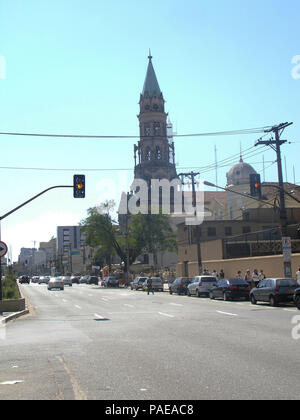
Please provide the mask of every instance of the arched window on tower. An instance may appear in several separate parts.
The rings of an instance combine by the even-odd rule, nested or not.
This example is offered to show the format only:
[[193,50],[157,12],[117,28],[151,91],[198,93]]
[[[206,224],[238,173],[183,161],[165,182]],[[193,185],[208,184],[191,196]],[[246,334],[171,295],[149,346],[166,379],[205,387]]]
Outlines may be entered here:
[[151,159],[151,151],[150,147],[147,147],[146,151],[145,158],[146,161],[150,161]]
[[161,130],[160,123],[154,123],[154,135],[157,136],[161,135]]
[[155,156],[157,160],[161,160],[162,159],[162,155],[161,150],[159,146],[156,146],[156,152]]

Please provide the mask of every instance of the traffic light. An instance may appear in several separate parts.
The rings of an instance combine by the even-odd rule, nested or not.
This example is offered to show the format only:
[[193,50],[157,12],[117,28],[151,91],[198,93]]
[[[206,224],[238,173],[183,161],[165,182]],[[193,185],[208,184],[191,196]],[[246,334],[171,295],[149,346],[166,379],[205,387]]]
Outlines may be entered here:
[[74,175],[73,178],[73,194],[74,198],[85,198],[85,175]]
[[258,174],[250,174],[250,194],[251,196],[260,198],[261,196],[261,184],[260,175]]

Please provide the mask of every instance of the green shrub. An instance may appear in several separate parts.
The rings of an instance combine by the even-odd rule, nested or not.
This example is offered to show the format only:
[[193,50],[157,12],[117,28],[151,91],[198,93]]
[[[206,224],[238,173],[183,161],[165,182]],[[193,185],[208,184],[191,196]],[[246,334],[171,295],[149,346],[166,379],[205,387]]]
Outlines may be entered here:
[[11,272],[7,272],[4,279],[2,277],[2,286],[3,300],[14,299],[19,299],[20,295],[17,283],[16,276]]

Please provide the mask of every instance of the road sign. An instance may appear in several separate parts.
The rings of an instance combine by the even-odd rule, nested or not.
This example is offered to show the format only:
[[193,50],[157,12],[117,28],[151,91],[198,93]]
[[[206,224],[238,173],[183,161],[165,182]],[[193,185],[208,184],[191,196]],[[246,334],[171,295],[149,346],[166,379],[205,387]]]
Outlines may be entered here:
[[4,242],[0,241],[0,257],[2,257],[7,253],[8,249],[7,245]]

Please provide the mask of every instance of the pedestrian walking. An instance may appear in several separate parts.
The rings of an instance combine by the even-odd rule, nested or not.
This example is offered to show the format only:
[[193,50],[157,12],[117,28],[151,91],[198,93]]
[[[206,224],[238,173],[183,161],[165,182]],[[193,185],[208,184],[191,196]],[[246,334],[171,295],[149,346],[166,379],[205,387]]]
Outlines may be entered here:
[[226,278],[225,277],[225,274],[223,269],[221,269],[219,274],[219,278],[222,279]]
[[236,278],[240,279],[244,279],[242,277],[242,272],[239,270],[237,273],[237,274]]
[[218,279],[218,274],[216,270],[213,270],[212,275],[214,277],[217,279]]
[[152,283],[152,279],[149,275],[147,282],[147,295],[148,293],[148,296],[151,291],[154,296],[154,292]]
[[300,286],[300,266],[298,270],[296,273],[296,280],[299,286]]
[[251,277],[253,287],[257,287],[257,286],[259,282],[259,276],[258,271],[259,270],[255,269],[254,270]]
[[252,278],[250,273],[250,269],[247,269],[244,279],[250,286],[251,284],[251,282]]
[[259,281],[264,280],[266,277],[264,273],[263,274],[263,270],[260,270],[259,277]]

